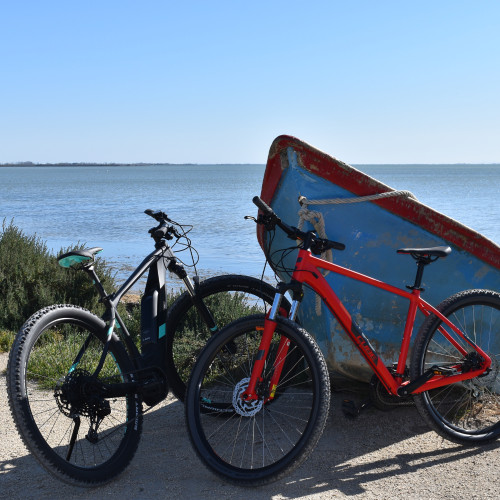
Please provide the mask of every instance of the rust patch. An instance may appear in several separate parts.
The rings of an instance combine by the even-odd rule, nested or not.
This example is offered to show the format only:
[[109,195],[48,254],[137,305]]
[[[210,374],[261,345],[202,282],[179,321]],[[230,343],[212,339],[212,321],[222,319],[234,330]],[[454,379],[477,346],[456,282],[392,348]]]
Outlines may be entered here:
[[490,270],[489,270],[488,266],[483,266],[479,269],[478,269],[474,275],[474,278],[480,280],[486,276]]

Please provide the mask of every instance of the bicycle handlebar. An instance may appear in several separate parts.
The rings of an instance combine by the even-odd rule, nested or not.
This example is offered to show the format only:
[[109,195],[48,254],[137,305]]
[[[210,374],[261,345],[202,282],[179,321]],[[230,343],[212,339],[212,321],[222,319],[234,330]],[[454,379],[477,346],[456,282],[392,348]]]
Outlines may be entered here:
[[163,239],[171,240],[174,236],[179,239],[181,236],[175,228],[174,226],[169,225],[169,223],[173,223],[163,211],[157,210],[148,209],[143,212],[159,222],[158,226],[150,229],[149,232],[154,240],[158,243]]
[[149,231],[155,240],[159,240],[163,238],[168,238],[169,231],[169,227],[166,221],[163,221],[158,227],[154,228],[153,228]]
[[160,223],[164,221],[172,222],[165,213],[159,210],[156,210],[148,209],[143,212],[153,218]]
[[253,199],[253,203],[260,209],[265,213],[268,215],[273,215],[277,217],[273,210],[261,199],[257,196],[256,195]]
[[272,226],[276,225],[282,229],[290,239],[299,239],[305,242],[308,242],[311,249],[314,253],[320,254],[330,249],[343,250],[345,249],[345,245],[341,243],[326,239],[319,238],[312,232],[304,232],[295,227],[289,225],[283,222],[269,206],[259,197],[255,196],[253,199],[253,203],[264,213],[264,220],[258,221],[260,223],[265,225],[268,224]]

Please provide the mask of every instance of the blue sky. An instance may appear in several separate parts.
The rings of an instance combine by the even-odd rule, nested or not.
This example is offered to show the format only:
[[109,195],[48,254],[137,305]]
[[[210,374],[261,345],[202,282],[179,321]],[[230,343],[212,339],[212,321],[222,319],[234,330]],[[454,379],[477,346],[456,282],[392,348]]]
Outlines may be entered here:
[[147,1],[4,1],[0,1],[0,161],[69,162],[126,162],[265,163],[271,141],[280,134],[291,134],[349,163],[464,163],[500,162],[500,2],[475,0],[365,1]]

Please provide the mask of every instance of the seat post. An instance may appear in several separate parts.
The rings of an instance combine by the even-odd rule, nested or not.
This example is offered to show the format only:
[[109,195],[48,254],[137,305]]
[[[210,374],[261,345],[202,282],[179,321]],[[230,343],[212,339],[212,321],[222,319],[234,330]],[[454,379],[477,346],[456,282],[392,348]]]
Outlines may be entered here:
[[413,290],[418,290],[423,292],[424,290],[421,286],[422,281],[423,277],[424,267],[432,261],[428,258],[424,257],[419,257],[417,260],[417,271],[414,284],[413,286],[407,286],[408,289]]
[[421,286],[423,275],[424,267],[432,262],[436,261],[439,258],[444,258],[451,253],[451,247],[439,246],[439,247],[421,248],[402,248],[397,250],[397,253],[402,254],[409,254],[416,260],[417,266],[417,272],[414,284],[415,285],[406,287],[411,290],[425,291]]
[[90,264],[92,265],[85,266],[82,268],[91,278],[94,285],[98,291],[99,295],[103,301],[107,296],[107,294],[96,272],[95,273],[94,263]]

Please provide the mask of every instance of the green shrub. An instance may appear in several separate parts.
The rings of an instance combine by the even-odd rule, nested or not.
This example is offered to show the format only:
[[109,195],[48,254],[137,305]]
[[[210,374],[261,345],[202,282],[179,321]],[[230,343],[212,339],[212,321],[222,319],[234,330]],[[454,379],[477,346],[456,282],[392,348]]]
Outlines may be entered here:
[[1,329],[0,330],[0,352],[5,352],[9,351],[11,347],[14,340],[15,335],[13,332]]
[[[45,306],[57,303],[72,303],[95,311],[103,309],[98,303],[99,297],[95,288],[86,273],[62,268],[58,265],[56,257],[49,252],[45,243],[35,235],[26,235],[11,221],[8,225],[4,219],[0,236],[0,328],[16,332],[29,316]],[[115,287],[114,277],[102,259],[96,259],[96,271],[109,294]],[[80,244],[73,248],[83,248]],[[65,249],[60,252],[69,251]]]

